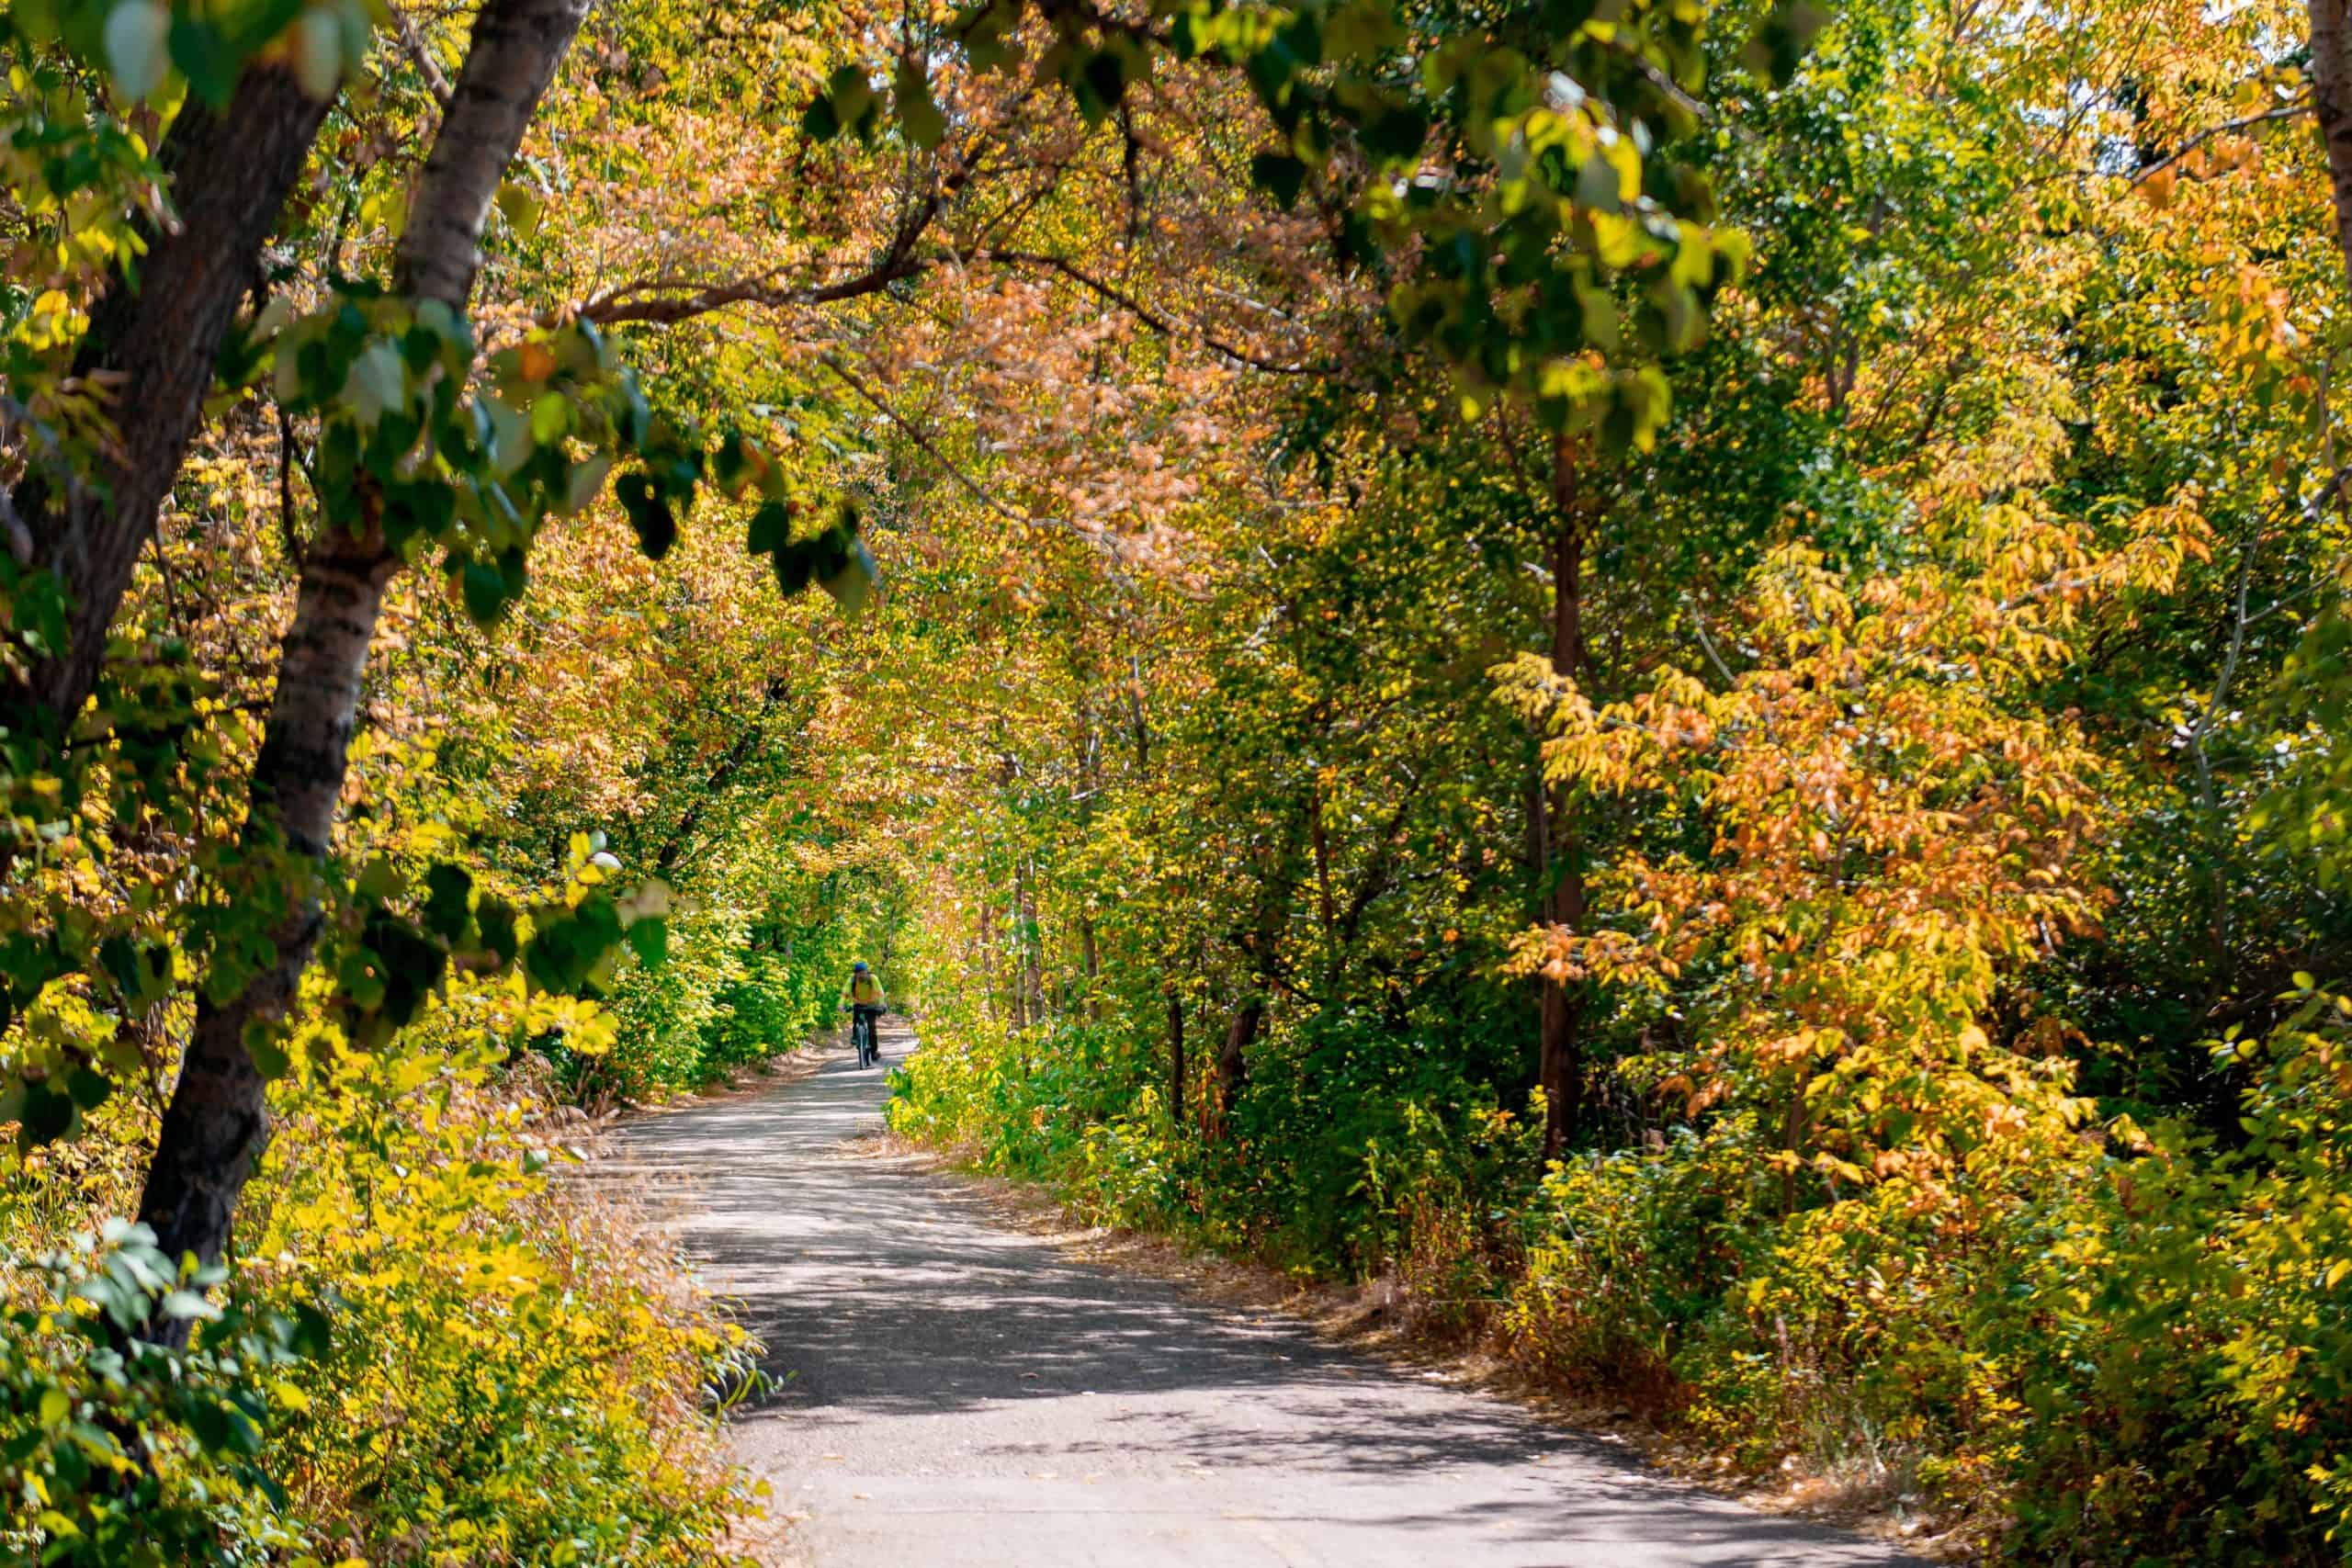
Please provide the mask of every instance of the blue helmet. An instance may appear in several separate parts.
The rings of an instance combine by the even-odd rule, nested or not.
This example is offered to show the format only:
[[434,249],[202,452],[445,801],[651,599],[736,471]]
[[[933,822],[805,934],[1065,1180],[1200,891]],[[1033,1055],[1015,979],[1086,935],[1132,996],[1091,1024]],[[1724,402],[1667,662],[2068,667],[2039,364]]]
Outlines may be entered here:
[[855,973],[866,973],[869,966],[865,961],[860,960],[854,962],[853,967]]

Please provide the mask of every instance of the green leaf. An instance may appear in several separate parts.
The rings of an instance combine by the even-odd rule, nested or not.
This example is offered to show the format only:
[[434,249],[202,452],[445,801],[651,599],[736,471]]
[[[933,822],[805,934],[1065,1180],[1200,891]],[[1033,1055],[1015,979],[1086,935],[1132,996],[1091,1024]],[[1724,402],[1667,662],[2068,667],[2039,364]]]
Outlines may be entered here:
[[373,955],[363,949],[345,953],[337,966],[336,982],[353,1007],[363,1012],[374,1010],[382,1004],[386,994],[386,977]]
[[546,198],[540,192],[516,182],[509,181],[501,185],[496,195],[496,205],[519,239],[528,240],[536,231],[545,212]]
[[331,100],[339,90],[345,63],[343,28],[334,15],[322,9],[309,9],[294,23],[288,37],[295,77],[308,95],[321,100]]
[[650,559],[660,560],[675,542],[677,528],[674,514],[667,498],[658,492],[650,477],[640,472],[622,476],[615,491],[638,536],[641,549]]
[[1597,152],[1587,157],[1579,170],[1574,197],[1577,205],[1591,210],[1614,214],[1623,210],[1619,171],[1609,158]]
[[1251,157],[1250,171],[1253,182],[1272,194],[1284,209],[1295,205],[1307,174],[1306,164],[1289,153],[1261,152]]
[[1426,111],[1408,106],[1388,110],[1369,119],[1358,132],[1367,150],[1386,162],[1398,163],[1418,160],[1428,136],[1430,120]]
[[851,541],[846,561],[840,568],[822,579],[819,584],[835,602],[844,614],[854,617],[862,613],[879,577],[878,568],[862,538]]
[[518,472],[536,449],[529,414],[495,396],[481,400],[476,406],[486,417],[491,430],[494,473],[503,479]]
[[66,1090],[75,1105],[85,1111],[96,1110],[111,1095],[113,1087],[107,1078],[85,1066],[76,1066],[66,1076]]
[[494,624],[503,614],[506,604],[506,588],[504,577],[494,565],[478,560],[468,560],[460,571],[460,590],[467,613],[477,626],[487,627]]
[[764,460],[756,444],[740,433],[729,431],[720,441],[711,455],[710,470],[712,479],[722,494],[732,500],[741,494],[753,472]]
[[469,918],[469,905],[473,883],[471,874],[464,867],[445,863],[433,865],[426,874],[427,894],[423,911],[424,927],[445,941],[454,942],[463,935]]
[[254,1060],[254,1069],[267,1079],[282,1079],[294,1063],[277,1036],[277,1030],[257,1021],[244,1026],[244,1054]]
[[551,446],[568,433],[573,423],[571,402],[563,394],[550,389],[542,392],[532,404],[530,426],[535,443],[541,446]]
[[1780,0],[1756,28],[1744,54],[1750,70],[1775,86],[1784,85],[1792,78],[1826,18],[1826,13],[1812,0]]
[[771,555],[786,547],[789,541],[794,511],[787,502],[767,502],[758,508],[750,520],[747,540],[748,552],[753,555]]
[[832,73],[824,90],[803,117],[803,130],[814,140],[827,141],[847,130],[863,137],[870,134],[876,108],[876,94],[864,71],[854,65],[842,65]]
[[296,1355],[313,1359],[324,1355],[332,1348],[332,1322],[328,1315],[316,1305],[306,1303],[297,1304],[293,1310],[293,1321],[288,1336],[288,1346]]
[[512,964],[519,950],[515,911],[502,900],[484,897],[475,909],[475,925],[484,950],[495,957],[502,965]]
[[363,428],[373,429],[386,412],[404,407],[406,397],[406,367],[398,348],[390,342],[379,340],[369,344],[353,362],[341,396]]
[[102,34],[107,64],[119,91],[131,99],[144,98],[161,85],[169,62],[167,45],[172,30],[170,12],[152,0],[125,0],[108,13]]
[[571,468],[567,481],[563,510],[568,513],[578,513],[593,503],[603,488],[604,482],[613,466],[613,460],[609,456],[599,455]]
[[945,132],[945,118],[933,97],[925,73],[912,61],[901,61],[894,81],[894,104],[901,130],[910,143],[926,150],[936,147]]
[[55,1142],[66,1136],[79,1122],[78,1110],[70,1096],[56,1091],[44,1082],[25,1082],[23,1104],[20,1113],[20,1143],[35,1145]]
[[218,26],[192,16],[180,16],[172,22],[169,32],[169,54],[187,77],[192,92],[214,108],[226,107],[233,93],[243,62],[242,57]]
[[221,1315],[219,1306],[194,1292],[184,1290],[174,1290],[165,1294],[161,1303],[162,1314],[172,1319],[215,1321]]
[[17,33],[28,42],[40,45],[53,41],[58,35],[59,22],[55,0],[16,0],[9,9],[9,19]]

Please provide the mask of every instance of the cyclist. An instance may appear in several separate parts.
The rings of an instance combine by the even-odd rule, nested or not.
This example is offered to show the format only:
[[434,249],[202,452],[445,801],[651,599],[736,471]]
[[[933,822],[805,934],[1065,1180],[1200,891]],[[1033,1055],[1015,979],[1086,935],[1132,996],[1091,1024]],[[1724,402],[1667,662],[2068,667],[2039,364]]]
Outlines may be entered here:
[[865,961],[858,960],[854,964],[848,989],[853,1014],[853,1037],[857,1049],[859,1066],[863,1066],[880,1061],[877,1031],[878,1020],[888,1009],[882,984]]

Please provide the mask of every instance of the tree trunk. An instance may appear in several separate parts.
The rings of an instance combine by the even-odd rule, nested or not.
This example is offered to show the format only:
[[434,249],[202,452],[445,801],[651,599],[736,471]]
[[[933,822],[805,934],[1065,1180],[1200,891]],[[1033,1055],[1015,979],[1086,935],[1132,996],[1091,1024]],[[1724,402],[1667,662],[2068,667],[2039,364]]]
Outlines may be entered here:
[[1100,1021],[1102,1011],[1098,991],[1101,968],[1098,939],[1091,913],[1081,912],[1078,921],[1080,942],[1081,971],[1085,988],[1084,1015],[1090,1022]]
[[1172,1126],[1182,1129],[1188,1088],[1184,1012],[1181,997],[1171,984],[1166,992],[1170,1048],[1170,1114]]
[[[235,1203],[267,1138],[264,1080],[247,1047],[248,1026],[275,1027],[287,1016],[322,922],[317,883],[342,789],[367,655],[394,561],[377,536],[360,540],[339,535],[323,539],[307,554],[293,621],[283,639],[276,694],[250,788],[253,808],[243,838],[247,850],[285,854],[290,909],[274,933],[276,954],[230,1002],[217,1006],[200,995],[195,1027],[146,1177],[140,1212],[168,1257],[214,1264],[224,1255]],[[182,1318],[155,1325],[157,1338],[184,1340],[188,1322]]]
[[480,238],[488,212],[553,75],[588,11],[588,0],[490,0],[477,15],[466,59],[419,183],[397,259],[395,291],[463,309],[481,262]]
[[1140,689],[1140,665],[1138,660],[1135,680],[1137,689],[1130,697],[1130,725],[1135,770],[1138,778],[1148,778],[1151,772],[1151,731],[1148,714]]
[[1226,1116],[1248,1080],[1248,1053],[1262,1026],[1265,1006],[1263,997],[1253,997],[1233,1013],[1215,1062],[1216,1125],[1221,1133]]
[[1001,964],[991,898],[983,897],[978,905],[980,964],[984,978],[983,999],[988,1016],[993,1019],[1004,1013],[998,1001],[998,980],[1001,973]]
[[1221,1135],[1226,1114],[1249,1078],[1249,1051],[1262,1029],[1271,994],[1281,987],[1280,945],[1301,875],[1297,862],[1303,822],[1294,821],[1283,842],[1265,862],[1250,924],[1237,933],[1236,945],[1247,961],[1247,998],[1231,1017],[1214,1064],[1214,1090],[1204,1108],[1204,1129],[1209,1135]]
[[2339,250],[2346,269],[2347,281],[2352,281],[2352,0],[2308,0],[2314,116],[2327,155]]
[[[246,1045],[250,1029],[275,1029],[286,1017],[322,928],[317,876],[328,852],[358,711],[366,659],[397,558],[372,525],[362,535],[331,532],[305,553],[293,621],[282,643],[277,687],[253,777],[245,842],[299,857],[291,911],[275,932],[275,957],[224,1005],[200,1004],[195,1034],[166,1112],[141,1202],[167,1255],[216,1262],[225,1252],[236,1201],[268,1134],[264,1080]],[[585,0],[491,0],[478,15],[467,59],[420,181],[395,265],[395,289],[463,310],[480,262],[479,239],[495,191],[585,10]],[[187,1320],[164,1320],[149,1331],[164,1341],[186,1337]]]
[[1332,876],[1329,848],[1319,792],[1310,787],[1305,805],[1317,885],[1318,919],[1325,942],[1326,995],[1335,999],[1344,967]]
[[789,678],[778,674],[765,682],[761,706],[747,728],[706,775],[695,795],[661,844],[652,863],[656,874],[667,878],[691,845],[709,803],[729,787],[767,739],[773,715],[791,688]]
[[222,342],[257,276],[258,254],[303,166],[330,104],[309,96],[281,66],[261,66],[245,72],[227,109],[216,113],[191,97],[157,152],[169,178],[177,228],[147,237],[151,247],[135,288],[116,276],[96,307],[74,366],[76,376],[109,378],[118,388],[108,412],[115,428],[92,484],[58,494],[48,476],[27,478],[11,499],[30,536],[34,565],[54,572],[69,602],[67,645],[32,669],[16,700],[49,710],[59,728],[71,724],[96,688],[112,621],[201,420]]
[[[1556,673],[1582,680],[1588,666],[1582,623],[1582,567],[1591,503],[1577,488],[1576,451],[1569,438],[1562,434],[1554,448],[1552,494],[1556,517],[1551,561],[1555,589],[1549,654]],[[1544,1157],[1557,1158],[1582,1122],[1585,1075],[1578,1000],[1562,981],[1545,978],[1541,994],[1539,1082],[1545,1098]],[[1559,784],[1545,802],[1544,831],[1540,835],[1546,922],[1572,931],[1580,931],[1587,909],[1575,790]]]
[[1019,979],[1026,1015],[1031,1024],[1043,1024],[1046,1016],[1041,958],[1043,938],[1036,908],[1032,863],[1024,856],[1016,870],[1016,907],[1020,928],[1020,958]]

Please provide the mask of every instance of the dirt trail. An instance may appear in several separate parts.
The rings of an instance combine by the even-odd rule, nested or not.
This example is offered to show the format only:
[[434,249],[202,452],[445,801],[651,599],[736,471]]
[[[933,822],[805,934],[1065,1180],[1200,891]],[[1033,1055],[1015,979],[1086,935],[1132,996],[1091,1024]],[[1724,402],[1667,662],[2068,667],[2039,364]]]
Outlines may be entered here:
[[[610,1156],[606,1175],[679,1186],[678,1225],[717,1289],[741,1299],[745,1322],[766,1344],[778,1392],[737,1425],[741,1460],[771,1481],[779,1509],[808,1516],[792,1539],[812,1568],[1119,1568],[1444,1564],[1449,1568],[1636,1568],[1670,1564],[1885,1565],[1911,1561],[1885,1548],[1688,1490],[1608,1448],[1503,1403],[1352,1354],[1278,1316],[1190,1299],[1180,1287],[1074,1262],[1047,1240],[1005,1228],[969,1187],[910,1160],[849,1155],[843,1145],[877,1125],[883,1073],[855,1069],[845,1054],[811,1077],[632,1124]],[[884,1045],[893,1061],[912,1041],[892,1028]]]

